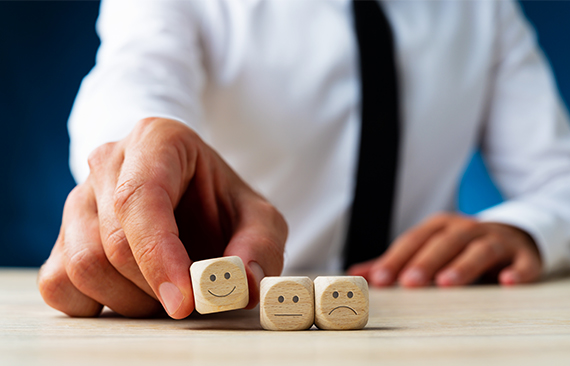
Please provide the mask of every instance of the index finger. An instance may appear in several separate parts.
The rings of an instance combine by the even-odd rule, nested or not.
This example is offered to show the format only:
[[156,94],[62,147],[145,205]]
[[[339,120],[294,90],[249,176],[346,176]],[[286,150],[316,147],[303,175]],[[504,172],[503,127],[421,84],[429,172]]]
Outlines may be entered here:
[[179,238],[174,212],[174,208],[189,178],[194,173],[185,168],[187,156],[181,156],[181,149],[173,139],[172,131],[165,133],[143,125],[136,133],[137,141],[125,148],[125,157],[115,192],[114,201],[115,213],[122,226],[136,261],[143,275],[171,317],[176,318],[184,318],[194,310],[194,304],[189,271],[191,262],[184,246]]

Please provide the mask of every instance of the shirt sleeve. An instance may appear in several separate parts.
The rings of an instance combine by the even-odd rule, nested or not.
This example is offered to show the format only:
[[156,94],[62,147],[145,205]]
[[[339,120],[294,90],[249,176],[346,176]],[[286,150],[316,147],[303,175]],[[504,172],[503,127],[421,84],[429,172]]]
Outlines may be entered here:
[[483,133],[482,151],[490,171],[506,199],[504,203],[483,211],[478,216],[483,221],[505,223],[523,229],[534,238],[540,250],[545,275],[557,270],[570,268],[570,131],[567,113],[559,97],[553,76],[537,44],[535,35],[516,4],[512,2],[498,2],[498,29],[496,47],[496,62],[494,66],[488,120]]
[[103,143],[120,140],[128,134],[139,120],[149,117],[161,117],[175,119],[187,124],[200,133],[201,109],[201,95],[204,83],[204,74],[198,33],[199,25],[198,8],[199,2],[168,0],[103,0],[97,24],[97,32],[102,42],[97,54],[96,65],[83,81],[75,101],[68,124],[71,141],[70,150],[70,164],[72,172],[77,182],[83,182],[89,174],[87,158],[91,151]]

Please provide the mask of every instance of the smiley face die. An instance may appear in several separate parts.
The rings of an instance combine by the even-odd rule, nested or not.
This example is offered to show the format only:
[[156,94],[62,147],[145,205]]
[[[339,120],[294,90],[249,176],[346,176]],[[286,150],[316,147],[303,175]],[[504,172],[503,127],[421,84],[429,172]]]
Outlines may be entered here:
[[263,328],[269,330],[304,330],[309,328],[313,325],[314,317],[314,297],[313,282],[307,277],[266,277],[261,281],[260,290],[260,321]]
[[194,262],[190,267],[190,271],[194,295],[195,305],[195,309],[201,314],[205,314],[245,308],[249,301],[249,295],[246,272],[242,260],[236,256],[223,257]]
[[369,298],[368,285],[365,279],[359,276],[321,276],[316,278],[314,282],[315,290],[315,323],[319,329],[325,329],[344,330],[353,329],[361,329],[368,323],[369,309]]

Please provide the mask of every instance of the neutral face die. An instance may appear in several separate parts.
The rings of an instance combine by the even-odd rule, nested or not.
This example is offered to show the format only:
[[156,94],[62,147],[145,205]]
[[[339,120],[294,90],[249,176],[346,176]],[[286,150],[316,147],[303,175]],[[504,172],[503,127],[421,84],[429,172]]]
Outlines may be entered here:
[[260,290],[260,321],[263,328],[270,330],[304,330],[309,328],[313,325],[314,317],[314,299],[313,282],[307,277],[266,277],[261,281]]
[[315,323],[319,329],[333,329],[338,330],[357,329],[361,329],[368,323],[369,307],[369,300],[368,285],[365,279],[359,276],[321,276],[316,278],[314,282],[315,290]]
[[194,262],[190,267],[190,271],[194,295],[195,305],[195,309],[201,314],[206,314],[244,308],[248,304],[249,296],[246,272],[242,260],[236,256],[223,257]]

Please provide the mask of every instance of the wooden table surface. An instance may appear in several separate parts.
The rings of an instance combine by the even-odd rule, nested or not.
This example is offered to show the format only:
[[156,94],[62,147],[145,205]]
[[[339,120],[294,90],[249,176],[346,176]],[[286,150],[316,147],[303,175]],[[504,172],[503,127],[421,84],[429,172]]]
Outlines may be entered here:
[[301,364],[334,365],[370,364],[473,365],[570,365],[570,279],[558,279],[534,285],[506,288],[491,285],[449,289],[432,288],[413,290],[394,288],[382,290],[370,289],[370,321],[363,331],[323,331],[315,329],[299,332],[274,332],[261,330],[258,310],[242,310],[204,316],[194,315],[180,322],[166,318],[142,320],[125,319],[108,312],[95,319],[69,318],[44,304],[36,288],[36,271],[0,269],[0,365],[118,365],[135,364],[139,365],[192,364],[296,365]]

